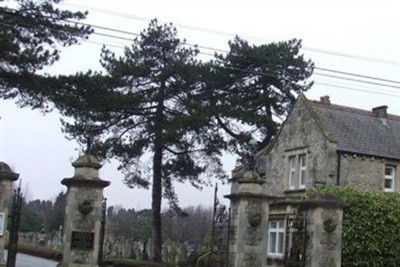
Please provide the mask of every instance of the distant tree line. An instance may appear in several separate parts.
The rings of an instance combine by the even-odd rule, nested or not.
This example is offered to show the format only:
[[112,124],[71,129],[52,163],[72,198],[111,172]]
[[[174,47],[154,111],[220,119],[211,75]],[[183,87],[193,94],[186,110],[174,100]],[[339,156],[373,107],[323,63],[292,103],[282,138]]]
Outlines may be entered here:
[[[206,236],[211,231],[212,209],[200,205],[196,207],[192,206],[183,209],[183,214],[179,215],[171,210],[165,210],[162,212],[163,230],[163,236],[168,240],[179,243],[187,242],[198,244],[202,244]],[[63,224],[65,211],[66,199],[66,193],[60,192],[54,201],[37,199],[30,201],[23,199],[23,205],[21,215],[21,232],[41,232],[43,228],[46,233],[54,233],[58,231]],[[152,235],[151,230],[152,211],[149,209],[136,210],[132,208],[126,209],[119,205],[107,207],[107,232],[117,239],[123,238],[144,243],[149,242]]]
[[58,231],[60,227],[63,223],[65,211],[66,199],[66,193],[60,192],[57,196],[54,202],[50,200],[40,200],[38,199],[30,201],[23,197],[21,216],[21,221],[20,232],[40,232],[43,228],[47,232],[53,232]]

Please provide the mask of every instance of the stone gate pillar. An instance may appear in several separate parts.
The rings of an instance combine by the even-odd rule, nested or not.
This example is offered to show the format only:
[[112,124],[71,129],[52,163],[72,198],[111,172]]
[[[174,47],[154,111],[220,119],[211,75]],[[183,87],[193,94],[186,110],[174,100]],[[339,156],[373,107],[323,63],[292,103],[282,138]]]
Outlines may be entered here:
[[103,189],[111,183],[99,178],[99,170],[102,166],[94,156],[86,153],[71,164],[75,169],[74,177],[68,178],[64,178],[60,183],[68,187],[66,208],[63,231],[63,257],[58,267],[97,267],[100,241],[101,216],[103,197]]
[[237,178],[233,177],[232,193],[226,197],[231,200],[231,222],[229,252],[229,259],[228,266],[233,267],[253,266],[258,267],[262,267],[266,266],[267,234],[268,214],[269,205],[266,198],[262,193],[262,187],[264,180],[254,171],[247,171],[244,175]]
[[307,237],[305,267],[318,267],[322,266],[329,267],[341,267],[342,251],[342,233],[343,211],[344,204],[335,195],[328,193],[316,195],[314,198],[305,201],[301,204],[306,212],[306,231]]
[[4,162],[0,162],[0,266],[5,266],[6,264],[4,260],[5,233],[9,211],[9,207],[10,195],[12,188],[12,182],[17,180],[19,178],[19,174],[12,171],[10,167]]

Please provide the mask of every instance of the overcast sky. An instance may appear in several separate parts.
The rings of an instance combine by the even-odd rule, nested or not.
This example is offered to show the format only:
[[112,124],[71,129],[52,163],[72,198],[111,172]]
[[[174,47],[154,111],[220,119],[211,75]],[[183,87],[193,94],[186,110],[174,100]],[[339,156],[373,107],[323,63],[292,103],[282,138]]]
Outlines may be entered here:
[[[164,0],[156,1],[103,0],[89,1],[69,0],[63,2],[62,6],[72,9],[89,10],[90,14],[86,22],[94,25],[126,31],[136,34],[148,26],[150,19],[157,18],[162,22],[172,22],[177,27],[179,36],[186,39],[188,43],[208,47],[212,49],[201,49],[203,60],[209,59],[206,54],[213,53],[213,49],[227,50],[227,42],[237,34],[252,43],[257,44],[298,38],[303,40],[303,53],[314,62],[317,68],[312,78],[316,83],[306,95],[310,99],[317,99],[324,95],[330,95],[332,103],[368,109],[381,105],[389,105],[389,113],[400,115],[400,4],[395,1],[238,1],[196,1],[168,1]],[[20,109],[11,101],[0,100],[0,160],[9,164],[20,176],[25,191],[30,199],[53,199],[62,190],[67,189],[60,184],[61,178],[73,176],[71,162],[79,155],[79,147],[75,142],[66,140],[60,129],[59,115],[55,112],[46,115],[27,109]],[[47,71],[53,73],[67,74],[90,69],[101,70],[98,63],[101,44],[106,44],[117,53],[121,52],[123,46],[130,43],[123,38],[133,39],[133,35],[96,29],[97,34],[93,35],[88,42],[69,48],[62,53],[61,60]],[[116,169],[117,163],[106,163],[100,171],[101,178],[111,181],[111,185],[104,191],[110,205],[121,205],[127,208],[149,208],[151,204],[151,192],[146,190],[128,189],[122,182],[123,176]],[[175,185],[182,206],[203,204],[209,206],[213,204],[213,188],[206,188],[202,191],[198,191],[187,185]],[[225,169],[229,172],[234,166],[236,157],[228,156],[224,158]],[[363,75],[386,80],[398,81],[396,83],[350,75],[344,75],[324,69]],[[220,186],[220,195],[229,194],[229,185]],[[326,75],[342,76],[347,79],[337,79]],[[122,38],[110,38],[100,34],[114,35]],[[368,83],[359,82],[355,80],[364,80]]]

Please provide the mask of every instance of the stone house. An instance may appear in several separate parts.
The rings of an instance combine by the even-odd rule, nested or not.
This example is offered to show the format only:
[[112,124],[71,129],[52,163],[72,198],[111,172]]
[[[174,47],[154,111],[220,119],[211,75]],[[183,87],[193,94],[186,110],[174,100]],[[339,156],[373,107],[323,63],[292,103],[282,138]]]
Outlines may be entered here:
[[376,107],[369,111],[337,105],[330,103],[328,96],[321,97],[320,101],[309,101],[303,94],[300,95],[291,112],[274,141],[265,151],[267,159],[265,172],[266,180],[264,193],[270,195],[289,195],[319,184],[350,185],[362,190],[378,190],[390,192],[400,192],[400,116],[387,114],[387,106]]
[[[362,190],[373,190],[400,193],[400,116],[387,113],[387,106],[376,107],[369,111],[338,105],[331,103],[328,96],[321,97],[320,101],[310,101],[301,93],[289,115],[271,144],[258,154],[257,173],[238,169],[233,171],[231,194],[227,197],[231,199],[232,214],[231,218],[232,234],[230,249],[231,266],[240,266],[244,263],[250,266],[288,266],[288,260],[292,255],[292,226],[294,215],[294,208],[299,202],[299,197],[305,189],[326,184],[335,185],[350,185]],[[340,262],[332,263],[341,255],[341,228],[338,235],[330,234],[330,243],[336,245],[328,249],[321,240],[314,240],[318,245],[303,247],[296,257],[306,266],[340,266]],[[324,223],[326,218],[319,216],[309,220],[315,224],[307,226],[312,238],[308,242],[326,235],[326,231],[317,228]],[[328,209],[329,216],[334,214],[335,220],[341,220],[341,213]],[[250,225],[254,218],[260,218],[256,226]],[[313,260],[311,254],[320,254]],[[316,236],[319,231],[321,236]]]

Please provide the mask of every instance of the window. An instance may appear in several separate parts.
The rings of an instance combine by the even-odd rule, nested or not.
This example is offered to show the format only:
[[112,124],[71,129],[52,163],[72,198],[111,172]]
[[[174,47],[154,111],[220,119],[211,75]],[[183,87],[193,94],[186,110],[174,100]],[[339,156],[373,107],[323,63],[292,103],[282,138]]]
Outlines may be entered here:
[[299,170],[300,168],[299,175],[299,188],[305,188],[307,179],[307,166],[306,155],[304,154],[299,156]]
[[284,220],[272,220],[269,222],[268,237],[268,256],[277,257],[283,257],[284,251]]
[[290,189],[295,189],[296,187],[296,157],[290,157],[289,160],[289,164],[290,168],[289,173],[289,177],[290,183],[289,181],[290,187],[289,185]]
[[298,155],[289,157],[289,189],[292,190],[299,189],[303,189],[306,187],[307,181],[307,158],[306,154],[302,154]]
[[385,174],[384,187],[384,191],[387,192],[394,192],[395,173],[395,167],[391,166],[385,166]]

